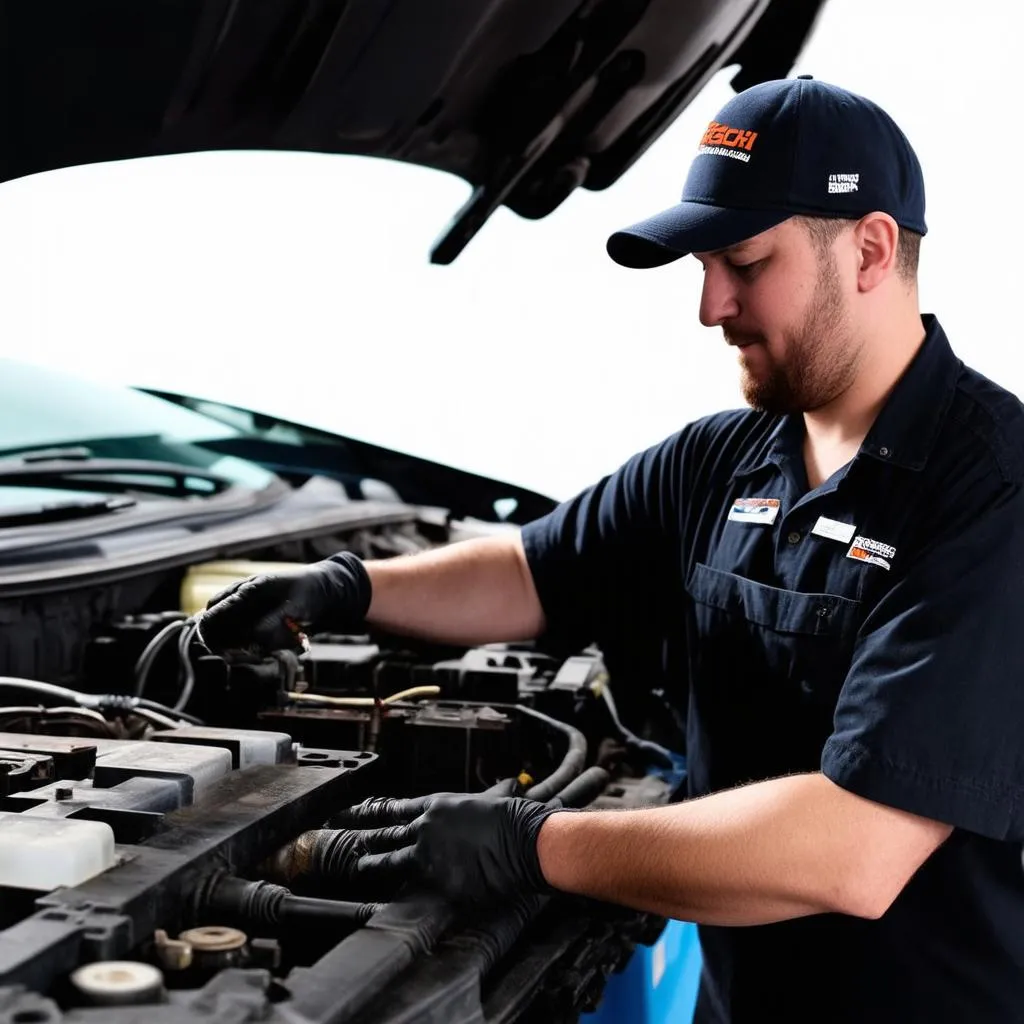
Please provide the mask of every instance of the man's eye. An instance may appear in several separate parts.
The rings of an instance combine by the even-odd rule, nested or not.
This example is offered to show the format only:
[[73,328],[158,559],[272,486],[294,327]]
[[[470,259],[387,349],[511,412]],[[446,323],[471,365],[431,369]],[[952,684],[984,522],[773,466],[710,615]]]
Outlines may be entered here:
[[749,278],[754,275],[761,266],[766,262],[764,258],[750,262],[744,263],[738,263],[730,261],[729,266],[741,277]]

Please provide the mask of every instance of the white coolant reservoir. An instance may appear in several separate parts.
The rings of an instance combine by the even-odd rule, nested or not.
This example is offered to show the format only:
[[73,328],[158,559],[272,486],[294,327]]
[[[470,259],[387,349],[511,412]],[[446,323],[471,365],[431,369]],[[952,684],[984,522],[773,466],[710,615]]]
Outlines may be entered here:
[[0,885],[33,890],[49,891],[59,886],[75,886],[113,867],[115,863],[114,833],[107,823],[63,818],[34,817],[18,813],[0,812]]

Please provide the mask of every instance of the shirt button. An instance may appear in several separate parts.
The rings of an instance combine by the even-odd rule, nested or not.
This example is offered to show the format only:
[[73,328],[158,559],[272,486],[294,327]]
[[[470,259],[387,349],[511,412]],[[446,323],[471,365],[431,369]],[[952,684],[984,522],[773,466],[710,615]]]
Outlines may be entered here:
[[793,531],[788,534],[787,539],[789,544],[794,545],[798,543],[801,539],[801,533],[797,531]]
[[879,454],[883,457],[888,457],[890,454],[890,450],[887,446],[883,446],[879,448]]

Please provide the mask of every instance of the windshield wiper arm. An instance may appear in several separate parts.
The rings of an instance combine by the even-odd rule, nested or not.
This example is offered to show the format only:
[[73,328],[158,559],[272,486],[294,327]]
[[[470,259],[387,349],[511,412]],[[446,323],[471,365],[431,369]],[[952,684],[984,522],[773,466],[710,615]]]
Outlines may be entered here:
[[45,504],[14,509],[0,513],[0,528],[51,523],[91,517],[112,513],[137,505],[135,499],[124,497],[113,497],[94,501]]
[[[113,486],[124,489],[143,490],[186,496],[198,492],[207,495],[224,491],[234,484],[230,479],[204,469],[170,462],[147,460],[91,457],[76,450],[55,449],[0,459],[0,483],[16,483],[20,485],[41,485],[88,486],[87,477],[103,478],[102,485],[106,488]],[[119,477],[151,478],[152,482],[133,481],[129,483]],[[206,487],[189,486],[189,481],[201,481]],[[172,486],[156,482],[160,477],[171,481]]]
[[3,462],[7,459],[24,463],[34,463],[58,460],[90,460],[93,456],[92,450],[85,446],[60,446],[20,452],[8,457],[4,457]]

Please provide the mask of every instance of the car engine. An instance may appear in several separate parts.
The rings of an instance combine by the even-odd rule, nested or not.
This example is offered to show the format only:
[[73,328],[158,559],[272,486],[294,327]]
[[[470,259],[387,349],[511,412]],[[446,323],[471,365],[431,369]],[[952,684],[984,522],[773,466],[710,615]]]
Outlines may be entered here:
[[593,647],[566,657],[526,644],[447,649],[382,634],[313,636],[305,653],[230,662],[207,653],[195,636],[194,616],[224,584],[283,562],[302,562],[345,547],[369,558],[401,555],[473,535],[473,525],[445,523],[429,516],[416,522],[366,524],[343,536],[297,541],[193,565],[159,564],[110,584],[0,592],[0,1019],[11,1024],[245,1021],[321,1024],[429,1021],[572,1021],[598,1005],[606,979],[628,961],[637,944],[656,941],[665,920],[569,896],[530,897],[493,910],[458,908],[415,880],[375,888],[353,880],[354,834],[331,825],[334,814],[369,797],[491,790],[584,808],[653,806],[673,800],[686,775],[672,724],[654,688],[631,685],[620,716],[604,655]]

